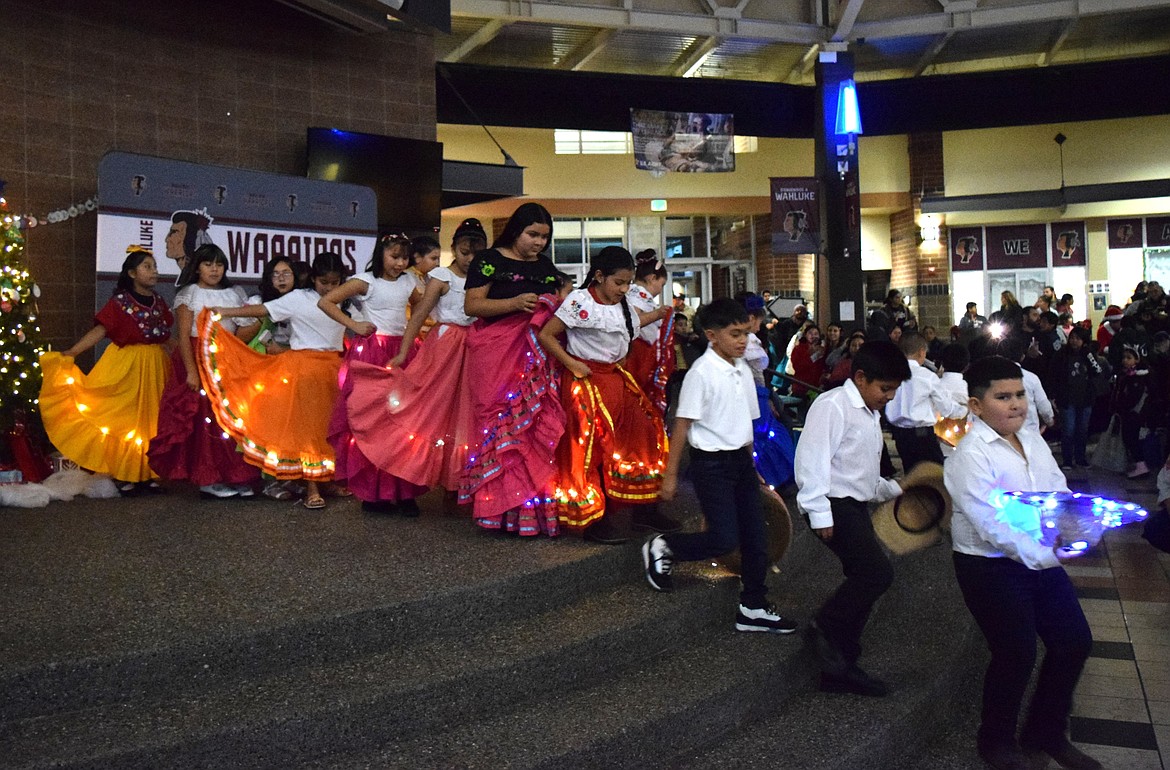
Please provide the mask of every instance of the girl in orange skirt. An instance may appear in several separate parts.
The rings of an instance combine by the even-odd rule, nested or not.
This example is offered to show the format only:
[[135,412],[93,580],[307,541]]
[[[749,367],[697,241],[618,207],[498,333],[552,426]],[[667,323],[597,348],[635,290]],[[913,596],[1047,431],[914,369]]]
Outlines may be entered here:
[[335,458],[326,436],[329,418],[338,394],[338,379],[345,328],[319,309],[318,300],[340,285],[345,267],[339,254],[319,253],[312,264],[312,289],[296,289],[260,305],[211,309],[226,318],[269,318],[275,322],[290,322],[290,351],[274,356],[260,354],[226,331],[209,311],[200,317],[199,359],[202,376],[219,424],[239,443],[246,461],[279,479],[305,479],[307,489],[303,505],[311,510],[326,507],[318,484],[333,479]]
[[[348,374],[354,386],[346,404],[350,428],[360,451],[379,468],[413,484],[425,487],[440,486],[453,493],[465,466],[474,424],[470,399],[472,385],[467,360],[466,332],[474,319],[464,313],[465,283],[469,266],[476,252],[486,247],[486,235],[478,220],[468,219],[457,228],[452,245],[454,259],[449,267],[433,267],[422,300],[414,306],[397,355],[385,367],[359,361],[351,362]],[[437,326],[427,335],[409,367],[402,368],[422,327],[433,316]]]
[[[166,346],[171,336],[174,318],[164,299],[153,291],[159,275],[151,250],[132,244],[118,276],[116,292],[95,317],[95,326],[70,348],[62,353],[47,352],[40,358],[44,377],[39,399],[43,423],[50,440],[64,456],[84,468],[113,476],[121,494],[161,491],[146,456],[147,445],[157,430],[159,404],[169,372]],[[74,364],[74,357],[94,347],[104,337],[111,343],[87,376]]]
[[[539,333],[540,344],[566,368],[561,389],[562,400],[568,420],[557,454],[559,480],[556,493],[561,524],[583,531],[586,539],[615,544],[629,540],[630,514],[636,527],[662,532],[678,529],[678,523],[658,513],[656,507],[668,447],[662,417],[622,364],[638,328],[659,318],[656,313],[642,315],[625,299],[634,275],[634,259],[626,249],[610,245],[593,258],[586,287],[572,291]],[[567,334],[567,350],[559,341],[560,334]]]
[[667,280],[667,272],[664,264],[651,248],[637,254],[633,284],[626,295],[629,305],[644,315],[651,315],[656,319],[642,327],[631,344],[625,367],[657,408],[661,415],[665,415],[667,405],[666,384],[675,367],[674,332],[672,309],[659,305],[659,298]]

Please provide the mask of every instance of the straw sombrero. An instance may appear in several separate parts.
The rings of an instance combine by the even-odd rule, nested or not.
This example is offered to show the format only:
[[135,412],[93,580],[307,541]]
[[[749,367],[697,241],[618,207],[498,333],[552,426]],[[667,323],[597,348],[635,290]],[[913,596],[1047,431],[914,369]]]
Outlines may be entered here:
[[945,487],[942,466],[936,463],[924,462],[915,465],[902,482],[904,491],[901,495],[880,505],[873,513],[872,520],[875,532],[880,540],[895,554],[902,555],[934,545],[941,539],[942,531],[949,530],[952,511],[952,500]]
[[[790,546],[793,535],[793,526],[789,512],[781,496],[767,485],[760,485],[760,504],[765,520],[768,564],[773,565],[779,562]],[[740,575],[741,567],[741,556],[738,548],[718,560],[727,570]]]

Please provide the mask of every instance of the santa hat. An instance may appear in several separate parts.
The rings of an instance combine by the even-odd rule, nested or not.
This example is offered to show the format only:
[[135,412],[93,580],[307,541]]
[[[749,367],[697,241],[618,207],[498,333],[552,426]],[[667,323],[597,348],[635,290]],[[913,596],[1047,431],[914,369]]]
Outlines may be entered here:
[[1120,307],[1115,305],[1110,305],[1107,309],[1105,314],[1103,320],[1108,321],[1120,321],[1123,317],[1123,313]]

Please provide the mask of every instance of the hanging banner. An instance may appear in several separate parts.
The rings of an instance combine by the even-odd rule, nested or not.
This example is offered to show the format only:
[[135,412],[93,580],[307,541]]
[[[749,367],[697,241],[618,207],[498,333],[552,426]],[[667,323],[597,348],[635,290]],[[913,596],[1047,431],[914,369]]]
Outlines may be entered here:
[[1042,224],[990,226],[985,228],[985,249],[987,269],[1048,268],[1047,241],[1047,227]]
[[771,178],[772,254],[803,254],[818,253],[821,240],[819,202],[819,183],[816,178]]
[[631,109],[631,128],[636,169],[658,173],[673,172],[705,173],[712,172],[733,172],[735,167],[733,115],[714,113],[686,113]]
[[954,227],[948,229],[952,271],[977,270],[984,270],[983,235],[983,227]]
[[1059,222],[1050,224],[1051,261],[1054,268],[1072,266],[1086,266],[1086,245],[1085,224],[1082,220],[1078,222]]
[[1142,228],[1143,222],[1141,218],[1126,218],[1122,219],[1107,219],[1108,248],[1112,249],[1131,248],[1141,248],[1143,244],[1142,239]]
[[324,250],[339,254],[352,272],[365,267],[377,237],[377,209],[375,193],[367,187],[243,169],[213,166],[113,151],[103,156],[98,169],[99,196],[96,257],[97,283],[95,307],[100,308],[110,296],[130,244],[138,244],[153,251],[160,275],[157,289],[169,303],[174,297],[174,284],[186,259],[200,246],[210,242],[220,247],[228,257],[230,278],[245,285],[255,285],[267,260],[278,255],[308,262]]
[[1170,247],[1170,217],[1163,216],[1145,218],[1145,232],[1146,246],[1150,248],[1165,248]]

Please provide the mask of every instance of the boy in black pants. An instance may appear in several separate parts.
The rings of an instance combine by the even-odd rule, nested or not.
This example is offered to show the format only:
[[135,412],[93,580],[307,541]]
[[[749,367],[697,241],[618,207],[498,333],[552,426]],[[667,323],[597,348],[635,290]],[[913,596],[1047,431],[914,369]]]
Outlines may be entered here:
[[876,600],[891,586],[894,571],[874,532],[867,503],[892,499],[902,492],[898,483],[880,476],[880,464],[884,441],[880,425],[881,410],[910,376],[910,366],[898,345],[881,339],[864,344],[853,358],[851,380],[817,397],[809,411],[795,457],[795,477],[799,489],[797,501],[813,530],[842,563],[845,580],[819,610],[809,629],[810,640],[821,666],[821,689],[881,697],[888,692],[886,684],[868,674],[856,665],[861,652],[860,638]]
[[910,378],[900,385],[885,411],[897,449],[902,461],[903,473],[908,473],[919,462],[928,461],[943,464],[944,457],[934,429],[938,417],[957,419],[966,417],[967,407],[956,400],[946,389],[937,375],[924,366],[927,349],[926,339],[915,332],[906,332],[899,341],[898,346],[908,362]]
[[743,359],[750,325],[745,306],[732,299],[718,299],[699,309],[697,319],[710,345],[688,370],[678,400],[671,437],[672,445],[659,498],[670,501],[675,496],[684,446],[691,449],[690,473],[708,527],[704,532],[653,536],[641,547],[646,578],[655,590],[671,591],[673,561],[710,560],[740,547],[742,590],[736,620],[736,631],[792,634],[797,624],[779,615],[766,601],[766,530],[759,499],[761,480],[755,468],[752,450],[752,420],[760,415],[751,369]]

